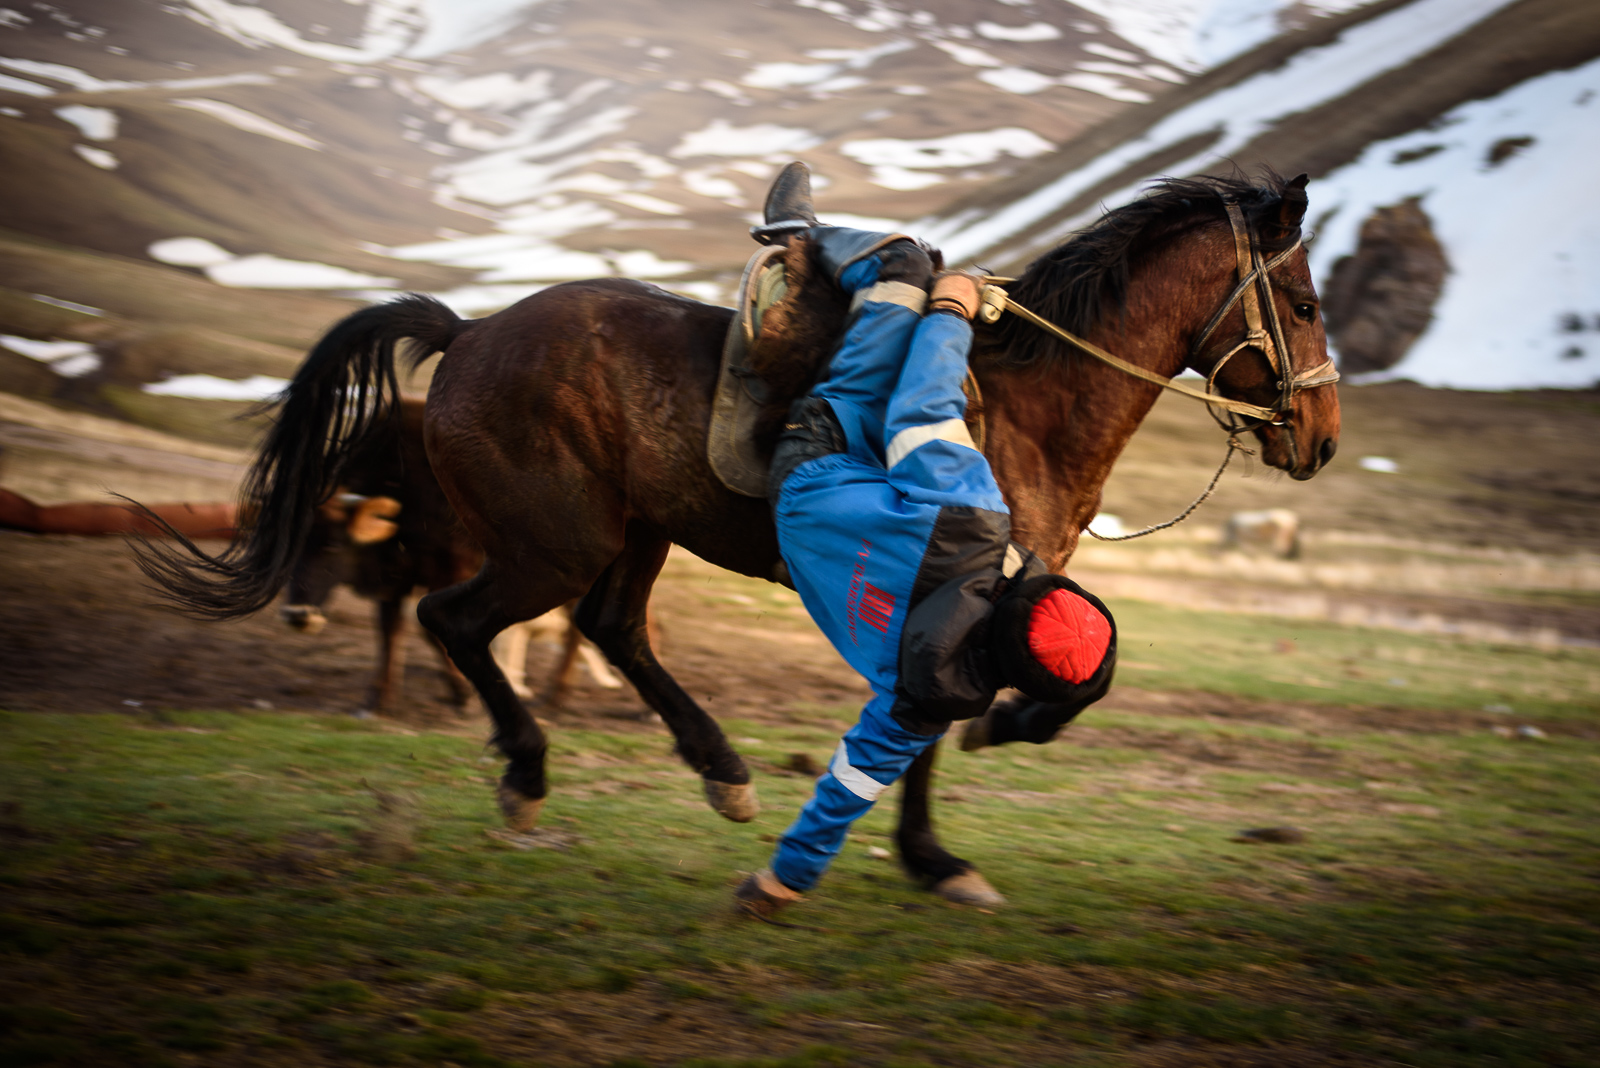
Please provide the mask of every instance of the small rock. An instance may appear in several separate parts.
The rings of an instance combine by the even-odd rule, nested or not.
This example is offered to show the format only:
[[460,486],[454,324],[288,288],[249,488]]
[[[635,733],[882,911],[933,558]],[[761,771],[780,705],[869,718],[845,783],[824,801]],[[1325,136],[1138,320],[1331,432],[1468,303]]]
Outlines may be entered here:
[[1490,728],[1490,732],[1499,737],[1509,739],[1515,737],[1515,732],[1510,726],[1496,724]]
[[1521,725],[1516,728],[1516,736],[1523,739],[1538,740],[1546,739],[1549,736],[1543,730],[1535,726],[1529,725]]
[[1235,836],[1234,841],[1252,844],[1268,843],[1273,844],[1299,844],[1306,840],[1306,834],[1299,829],[1291,826],[1278,826],[1280,827],[1259,828],[1242,830]]
[[868,847],[866,851],[868,856],[875,859],[887,860],[892,858],[892,853],[888,850],[880,846],[873,845]]
[[790,753],[785,767],[789,770],[814,778],[823,774],[823,770],[808,753]]
[[251,701],[251,705],[256,709],[262,711],[272,711],[275,707],[273,703],[267,700],[258,698]]

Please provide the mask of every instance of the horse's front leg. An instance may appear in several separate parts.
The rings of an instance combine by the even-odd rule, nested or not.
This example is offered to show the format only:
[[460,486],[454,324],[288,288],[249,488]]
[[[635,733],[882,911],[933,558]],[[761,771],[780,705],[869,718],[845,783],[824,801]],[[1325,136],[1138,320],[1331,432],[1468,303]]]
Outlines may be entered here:
[[949,853],[940,843],[932,825],[930,799],[938,748],[937,742],[925,750],[914,760],[903,777],[902,803],[896,837],[902,863],[909,873],[946,899],[957,903],[988,907],[1003,905],[1006,901],[970,863]]
[[671,542],[635,524],[629,527],[626,547],[580,602],[573,619],[581,630],[630,681],[646,704],[659,714],[676,739],[678,753],[702,778],[707,801],[718,814],[736,822],[748,822],[759,814],[759,805],[748,769],[714,720],[683,690],[657,660],[650,645],[646,607],[652,585],[666,559]]

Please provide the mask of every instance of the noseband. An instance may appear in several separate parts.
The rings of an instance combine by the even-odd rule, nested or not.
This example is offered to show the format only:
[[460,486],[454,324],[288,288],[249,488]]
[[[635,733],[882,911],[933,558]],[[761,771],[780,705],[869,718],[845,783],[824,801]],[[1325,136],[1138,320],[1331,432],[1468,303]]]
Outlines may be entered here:
[[[1207,404],[1212,415],[1229,434],[1227,454],[1205,491],[1183,512],[1171,520],[1112,538],[1088,532],[1102,541],[1128,540],[1170,527],[1186,518],[1211,495],[1236,450],[1250,451],[1238,442],[1239,435],[1268,425],[1284,427],[1289,436],[1291,453],[1298,453],[1290,414],[1295,396],[1303,390],[1336,383],[1341,377],[1332,359],[1297,373],[1272,294],[1270,273],[1304,245],[1300,239],[1268,260],[1264,257],[1258,237],[1232,194],[1220,194],[1233,234],[1239,280],[1226,302],[1215,312],[1190,349],[1188,364],[1194,367],[1217,328],[1235,306],[1243,306],[1245,334],[1215,361],[1206,377],[1204,393],[1118,357],[1047,320],[1012,300],[1000,284],[1015,279],[986,276],[978,317],[992,324],[1007,310],[1116,369]],[[1233,356],[1248,348],[1261,352],[1276,378],[1280,396],[1271,408],[1222,396],[1216,389],[1218,374]]]

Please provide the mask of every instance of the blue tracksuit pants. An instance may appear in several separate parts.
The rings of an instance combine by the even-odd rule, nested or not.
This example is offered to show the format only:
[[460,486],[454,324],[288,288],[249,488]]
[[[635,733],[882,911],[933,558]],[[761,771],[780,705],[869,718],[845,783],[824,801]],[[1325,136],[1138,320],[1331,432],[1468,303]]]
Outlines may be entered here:
[[[1008,514],[987,462],[973,445],[963,419],[966,403],[962,388],[972,336],[970,324],[951,314],[923,315],[897,302],[872,299],[878,290],[870,289],[815,394],[827,400],[848,442],[848,449],[801,463],[783,482],[775,507],[781,553],[808,611],[846,660],[868,680],[875,693],[853,728],[844,736],[814,794],[779,843],[770,866],[780,881],[797,891],[813,887],[840,850],[849,828],[939,735],[910,730],[894,717],[901,634],[917,578],[941,510],[952,506]],[[875,260],[853,263],[841,280],[848,289],[866,289],[875,278]]]

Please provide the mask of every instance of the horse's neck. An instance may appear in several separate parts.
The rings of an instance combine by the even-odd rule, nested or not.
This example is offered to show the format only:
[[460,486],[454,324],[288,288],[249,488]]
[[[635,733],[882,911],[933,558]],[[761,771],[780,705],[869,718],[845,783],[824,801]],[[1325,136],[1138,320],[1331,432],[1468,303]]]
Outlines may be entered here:
[[[1039,554],[1053,571],[1061,571],[1077,546],[1080,534],[1099,510],[1103,487],[1119,455],[1159,395],[1160,389],[1075,352],[1038,367],[1018,369],[990,368],[981,378],[988,439],[985,449],[1012,513],[1012,538]],[[1179,329],[1170,319],[1138,326],[1130,313],[1127,329],[1104,328],[1090,335],[1095,344],[1169,377],[1181,369],[1183,356]]]

